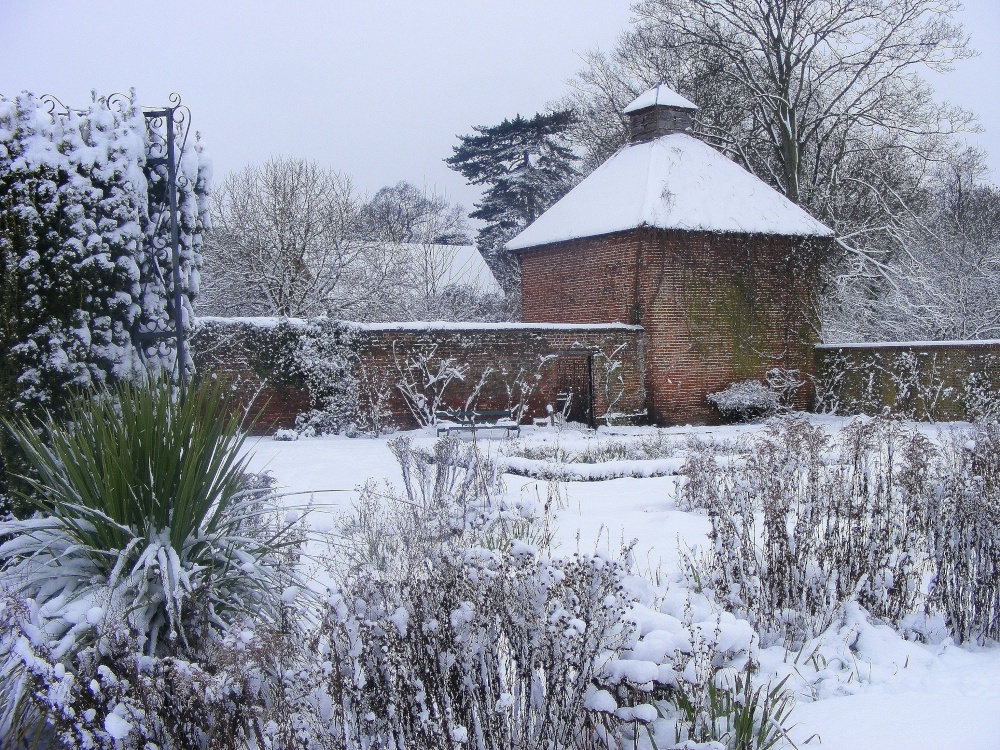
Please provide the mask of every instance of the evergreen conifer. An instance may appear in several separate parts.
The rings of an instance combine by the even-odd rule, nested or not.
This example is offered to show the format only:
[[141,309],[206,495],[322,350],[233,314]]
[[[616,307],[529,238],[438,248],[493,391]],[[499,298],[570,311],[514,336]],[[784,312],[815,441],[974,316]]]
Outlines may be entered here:
[[529,119],[519,115],[494,126],[475,126],[473,134],[459,136],[460,144],[454,147],[454,154],[445,160],[450,167],[463,175],[471,185],[486,185],[486,191],[470,216],[486,223],[477,233],[476,245],[507,294],[517,294],[521,286],[517,261],[505,250],[505,244],[566,193],[578,179],[577,158],[565,136],[574,121],[574,113],[569,109],[536,114]]

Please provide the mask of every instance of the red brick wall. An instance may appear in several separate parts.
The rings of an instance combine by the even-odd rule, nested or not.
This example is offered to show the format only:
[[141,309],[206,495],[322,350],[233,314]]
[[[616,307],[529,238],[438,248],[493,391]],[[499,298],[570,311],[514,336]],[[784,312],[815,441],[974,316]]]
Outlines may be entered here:
[[[642,325],[646,331],[646,385],[648,405],[653,421],[666,424],[713,423],[719,416],[704,397],[742,379],[761,378],[771,368],[779,367],[812,373],[812,348],[817,339],[818,258],[826,244],[781,237],[736,235],[643,229],[541,247],[521,252],[522,320],[589,323],[624,322]],[[803,387],[797,406],[806,408],[812,397]]]
[[[481,329],[466,323],[453,329],[436,327],[415,331],[405,323],[397,327],[389,324],[369,328],[364,332],[365,342],[359,354],[360,363],[387,374],[394,383],[407,359],[421,353],[433,360],[452,359],[466,368],[464,380],[453,380],[444,397],[447,408],[462,408],[484,373],[488,373],[474,406],[482,410],[503,410],[513,406],[508,389],[522,369],[527,377],[541,376],[529,400],[526,418],[546,416],[546,405],[555,403],[554,374],[557,354],[589,352],[593,354],[593,384],[594,414],[598,419],[608,411],[610,400],[620,395],[613,407],[616,412],[641,413],[645,409],[641,328],[623,326],[606,328],[573,326],[562,327],[500,326],[484,325]],[[389,403],[395,423],[402,427],[415,427],[416,421],[400,391],[393,388]],[[612,358],[621,362],[621,382],[608,383],[604,363]]]
[[[432,360],[452,359],[466,370],[464,380],[454,380],[445,393],[444,407],[462,409],[472,389],[487,372],[474,407],[485,411],[510,408],[511,397],[507,390],[523,368],[525,377],[541,376],[528,402],[527,418],[545,416],[547,404],[555,403],[554,360],[551,355],[586,352],[593,354],[593,413],[599,420],[611,407],[615,412],[639,415],[645,410],[642,328],[627,326],[556,326],[455,324],[452,328],[434,324],[416,329],[412,323],[356,327],[357,368],[366,367],[367,374],[390,384],[388,404],[394,424],[403,428],[416,426],[416,420],[395,384],[399,379],[399,368],[416,355],[433,353]],[[262,412],[254,432],[268,433],[279,427],[293,428],[296,416],[311,409],[305,381],[293,369],[291,358],[302,324],[246,319],[200,321],[191,342],[196,366],[201,376],[216,376],[231,384],[239,402],[253,413]],[[610,383],[604,365],[613,360],[621,363]]]
[[267,435],[278,428],[293,428],[296,415],[310,410],[309,396],[304,381],[290,366],[290,356],[302,327],[301,323],[283,321],[275,325],[273,319],[204,319],[197,322],[190,342],[197,376],[218,378],[229,385],[238,405],[252,417],[257,417],[253,432]]

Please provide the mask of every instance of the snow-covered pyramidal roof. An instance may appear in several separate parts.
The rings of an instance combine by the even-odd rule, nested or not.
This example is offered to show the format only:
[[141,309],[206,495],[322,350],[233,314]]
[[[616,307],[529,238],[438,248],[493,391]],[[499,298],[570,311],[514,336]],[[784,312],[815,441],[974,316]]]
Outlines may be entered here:
[[674,113],[697,107],[663,86],[657,86],[640,96],[629,107],[634,141],[620,150],[506,245],[512,251],[643,227],[663,229],[731,233],[829,237],[834,233],[776,190],[710,146],[689,134]]
[[697,110],[697,106],[673,90],[662,84],[658,84],[645,92],[630,103],[623,111],[626,115],[652,106],[664,106],[682,109]]

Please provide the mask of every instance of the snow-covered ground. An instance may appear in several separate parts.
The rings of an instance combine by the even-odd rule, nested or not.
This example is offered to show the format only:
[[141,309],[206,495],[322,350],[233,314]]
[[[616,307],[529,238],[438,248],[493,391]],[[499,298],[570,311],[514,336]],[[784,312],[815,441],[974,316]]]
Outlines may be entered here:
[[[888,627],[847,616],[843,625],[822,649],[828,660],[824,669],[795,669],[794,656],[773,647],[762,654],[762,668],[781,674],[794,673],[792,681],[802,693],[793,716],[793,737],[800,747],[821,747],[830,750],[946,750],[962,748],[1000,748],[1000,647],[958,647],[947,640],[931,645],[908,642]],[[674,476],[640,476],[649,473],[639,461],[617,461],[607,475],[621,475],[623,463],[631,463],[635,475],[598,481],[561,481],[564,504],[556,515],[556,545],[562,550],[592,550],[597,546],[616,550],[635,539],[634,556],[641,571],[672,576],[678,571],[679,543],[690,547],[705,543],[710,526],[705,515],[677,510],[674,499],[676,486]],[[402,477],[385,438],[373,439],[332,436],[285,442],[264,438],[250,442],[251,470],[269,470],[287,492],[316,493],[313,525],[328,528],[334,516],[349,509],[357,486],[372,478],[399,483]],[[594,449],[610,443],[656,439],[662,453],[690,438],[730,442],[752,428],[675,428],[670,430],[628,429],[590,433],[527,428],[520,443],[521,452],[550,452],[556,447],[569,453]],[[508,461],[520,473],[506,475],[507,492],[546,498],[548,480],[524,476],[527,458],[513,458]],[[502,441],[485,439],[480,444],[493,455],[503,458]],[[435,439],[431,430],[407,433],[420,444],[431,445]],[[602,474],[599,464],[582,464],[593,478]],[[677,457],[653,458],[649,463],[665,467]]]

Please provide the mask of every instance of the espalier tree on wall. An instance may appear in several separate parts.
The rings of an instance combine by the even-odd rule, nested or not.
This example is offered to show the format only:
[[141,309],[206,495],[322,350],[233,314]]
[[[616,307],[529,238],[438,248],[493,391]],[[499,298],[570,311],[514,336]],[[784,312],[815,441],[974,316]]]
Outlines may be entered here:
[[[165,335],[171,328],[175,278],[179,279],[181,331],[191,326],[191,300],[197,295],[202,231],[206,224],[210,172],[207,158],[197,140],[184,137],[187,122],[182,122],[182,137],[175,139],[179,273],[173,274],[171,227],[167,186],[165,118],[148,119],[133,97],[96,98],[79,109],[67,109],[51,98],[24,93],[14,98],[0,97],[0,410],[28,415],[45,409],[58,415],[68,392],[122,380],[141,379],[149,374],[177,372],[175,339]],[[3,458],[10,462],[9,446],[3,444]]]

